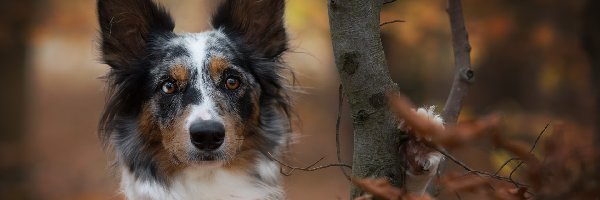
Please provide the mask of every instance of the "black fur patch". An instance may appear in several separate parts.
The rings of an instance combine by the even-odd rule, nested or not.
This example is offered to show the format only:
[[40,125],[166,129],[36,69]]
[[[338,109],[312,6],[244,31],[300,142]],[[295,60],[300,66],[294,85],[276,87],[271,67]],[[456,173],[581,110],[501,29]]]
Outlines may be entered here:
[[105,63],[116,69],[125,68],[134,64],[137,60],[142,58],[147,54],[146,47],[153,33],[163,33],[172,32],[175,26],[173,20],[165,9],[155,4],[150,0],[97,0],[98,16],[101,32],[101,49]]
[[253,0],[229,0],[220,6],[212,21],[212,25],[217,29],[221,28],[232,37],[242,37],[245,43],[260,56],[267,58],[273,58],[277,57],[287,49],[287,36],[283,22],[283,17],[285,4],[285,0],[251,1]]

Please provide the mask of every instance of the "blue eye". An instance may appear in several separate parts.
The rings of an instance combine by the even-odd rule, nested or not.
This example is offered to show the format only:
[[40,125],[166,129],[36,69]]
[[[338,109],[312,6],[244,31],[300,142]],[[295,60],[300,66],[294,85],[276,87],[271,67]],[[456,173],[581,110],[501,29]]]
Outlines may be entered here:
[[166,81],[162,84],[161,89],[161,91],[166,94],[172,94],[176,92],[177,90],[177,85],[171,81]]

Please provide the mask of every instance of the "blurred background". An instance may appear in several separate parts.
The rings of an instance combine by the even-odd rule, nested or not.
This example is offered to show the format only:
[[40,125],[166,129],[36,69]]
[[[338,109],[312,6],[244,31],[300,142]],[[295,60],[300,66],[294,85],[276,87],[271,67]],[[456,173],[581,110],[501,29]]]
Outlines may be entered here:
[[[97,124],[104,104],[106,88],[101,78],[109,68],[99,62],[97,27],[94,0],[0,0],[0,82],[3,87],[0,99],[0,199],[120,199],[117,174],[110,166],[111,154],[102,149],[96,134]],[[559,1],[555,0],[463,0],[464,14],[472,48],[472,61],[477,77],[465,104],[460,120],[474,119],[491,113],[499,113],[503,120],[505,134],[531,142],[548,122],[562,121],[574,127],[581,136],[591,133],[598,119],[595,96],[598,90],[598,67],[599,5],[592,0]],[[296,72],[299,87],[305,92],[296,96],[299,119],[294,132],[296,139],[285,162],[304,167],[324,156],[323,164],[335,162],[335,124],[337,113],[337,90],[339,82],[332,55],[326,0],[288,0],[286,18],[292,51],[285,58]],[[449,91],[454,69],[449,21],[445,12],[446,0],[398,0],[383,7],[381,21],[402,20],[407,21],[382,26],[382,36],[391,75],[405,93],[418,105],[435,105],[442,108]],[[350,185],[337,168],[311,172],[296,172],[284,180],[289,199],[347,199]],[[209,29],[208,25],[212,0],[160,0],[171,12],[175,19],[177,32],[195,32]],[[489,143],[452,150],[455,155],[479,170],[494,169],[508,158],[508,154],[485,147]],[[350,164],[352,148],[352,122],[345,105],[341,133],[342,160]]]

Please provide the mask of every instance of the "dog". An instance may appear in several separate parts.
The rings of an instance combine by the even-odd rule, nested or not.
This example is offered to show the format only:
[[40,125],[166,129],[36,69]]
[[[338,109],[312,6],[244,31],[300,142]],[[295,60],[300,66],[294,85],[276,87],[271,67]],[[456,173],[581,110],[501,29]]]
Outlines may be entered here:
[[280,156],[286,148],[291,130],[290,115],[291,107],[288,83],[284,71],[289,70],[281,58],[288,48],[288,40],[283,17],[285,4],[284,0],[225,0],[216,10],[210,22],[214,29],[198,33],[174,33],[174,22],[165,8],[151,0],[97,0],[97,8],[100,31],[99,43],[102,62],[110,66],[106,79],[108,91],[107,102],[99,124],[99,135],[104,145],[115,153],[116,167],[121,173],[121,189],[127,199],[285,199],[279,166],[274,158]]

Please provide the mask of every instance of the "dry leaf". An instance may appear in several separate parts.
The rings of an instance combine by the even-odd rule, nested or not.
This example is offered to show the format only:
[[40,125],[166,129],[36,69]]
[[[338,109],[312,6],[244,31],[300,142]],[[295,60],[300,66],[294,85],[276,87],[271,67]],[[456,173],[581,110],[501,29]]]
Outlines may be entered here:
[[392,186],[387,180],[383,179],[354,179],[353,177],[352,182],[364,191],[378,198],[388,200],[400,200],[404,192],[399,188]]

